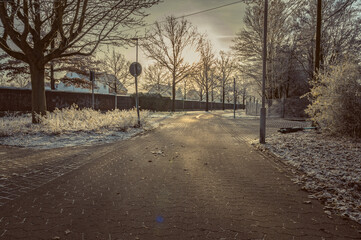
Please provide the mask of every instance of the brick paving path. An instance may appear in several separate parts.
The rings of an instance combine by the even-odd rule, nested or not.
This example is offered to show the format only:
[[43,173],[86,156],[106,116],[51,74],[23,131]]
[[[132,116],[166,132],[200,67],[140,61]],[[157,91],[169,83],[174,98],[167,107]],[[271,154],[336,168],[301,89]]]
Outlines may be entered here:
[[85,164],[105,154],[108,149],[104,146],[99,146],[95,148],[83,147],[76,147],[47,150],[39,150],[10,147],[0,146],[0,206],[1,206],[32,190],[37,188],[52,180]]
[[[29,171],[42,162],[43,166],[53,164],[55,169],[60,166],[67,170],[49,170],[50,174],[42,180],[47,183],[28,192],[0,207],[0,239],[360,239],[360,224],[334,216],[330,218],[323,211],[323,206],[315,200],[308,204],[307,194],[290,181],[287,170],[261,155],[243,141],[243,134],[252,137],[257,136],[249,123],[223,119],[216,115],[203,113],[198,115],[191,114],[164,121],[163,126],[147,134],[141,135],[130,140],[102,146],[35,151],[15,148],[7,151],[6,159],[22,158]],[[60,171],[60,177],[51,174]],[[38,186],[42,184],[40,176]],[[29,184],[36,180],[28,180]],[[19,174],[25,171],[20,169]],[[23,180],[29,179],[26,175]]]

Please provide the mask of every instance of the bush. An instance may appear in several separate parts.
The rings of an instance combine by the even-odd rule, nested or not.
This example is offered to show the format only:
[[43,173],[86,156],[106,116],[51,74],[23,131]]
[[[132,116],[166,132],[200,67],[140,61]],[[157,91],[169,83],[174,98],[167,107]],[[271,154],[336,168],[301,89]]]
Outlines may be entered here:
[[[56,109],[52,112],[47,112],[45,116],[40,116],[40,124],[31,124],[31,114],[28,114],[19,116],[11,115],[0,118],[0,136],[13,136],[19,134],[35,134],[41,132],[47,134],[60,134],[81,131],[85,132],[94,131],[105,131],[109,130],[114,131],[123,131],[128,128],[131,128],[137,125],[137,112],[135,109],[127,110],[117,110],[108,111],[104,113],[90,109],[79,109],[76,105],[72,105],[70,108]],[[147,125],[150,113],[149,111],[141,111],[141,126]]]
[[349,61],[345,61],[332,67],[327,71],[321,73],[311,82],[312,88],[308,95],[311,101],[311,103],[306,110],[306,113],[310,116],[312,121],[316,122],[320,126],[323,131],[333,134],[342,135],[346,135],[356,137],[361,137],[361,88],[360,67],[356,64]]

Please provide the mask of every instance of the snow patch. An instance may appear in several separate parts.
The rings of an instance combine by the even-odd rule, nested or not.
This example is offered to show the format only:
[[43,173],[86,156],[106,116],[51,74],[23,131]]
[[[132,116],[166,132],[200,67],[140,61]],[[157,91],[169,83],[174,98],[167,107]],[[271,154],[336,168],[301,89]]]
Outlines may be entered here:
[[361,144],[360,140],[331,137],[311,131],[309,132],[299,132],[287,134],[275,134],[267,138],[267,143],[263,145],[254,142],[253,144],[263,150],[268,150],[281,159],[285,163],[295,169],[296,177],[292,179],[295,183],[303,185],[302,188],[311,193],[308,197],[318,199],[325,204],[325,212],[333,212],[345,217],[347,217],[361,224]]

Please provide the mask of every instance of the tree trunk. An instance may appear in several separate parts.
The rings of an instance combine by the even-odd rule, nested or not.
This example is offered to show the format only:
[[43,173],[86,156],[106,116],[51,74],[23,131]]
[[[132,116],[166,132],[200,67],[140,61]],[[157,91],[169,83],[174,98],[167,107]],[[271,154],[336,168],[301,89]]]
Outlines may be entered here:
[[45,115],[47,109],[46,104],[45,87],[44,78],[45,68],[44,66],[40,67],[35,62],[34,64],[30,64],[31,83],[32,89],[32,122],[35,123],[39,123],[39,119],[36,115]]
[[206,69],[205,77],[206,85],[205,83],[206,87],[205,85],[206,89],[205,89],[206,91],[206,106],[205,111],[208,112],[209,110],[209,93],[208,78],[208,74]]
[[114,89],[115,101],[115,105],[114,110],[118,109],[117,108],[117,86],[116,81],[115,79],[114,85]]
[[[50,66],[50,76],[51,86],[51,90],[55,90],[55,86],[54,71],[54,63],[55,62],[51,61]],[[52,41],[51,44],[51,49],[53,52],[54,46],[54,41]]]
[[171,111],[174,112],[175,112],[175,100],[176,88],[175,84],[176,85],[175,73],[173,71],[173,76],[172,91],[172,107]]
[[225,83],[223,78],[222,87],[222,109],[225,110]]
[[208,87],[206,87],[206,106],[205,111],[208,112],[209,110],[209,96]]
[[50,71],[51,88],[51,90],[55,90],[55,86],[54,71],[54,66],[53,62],[51,62]]

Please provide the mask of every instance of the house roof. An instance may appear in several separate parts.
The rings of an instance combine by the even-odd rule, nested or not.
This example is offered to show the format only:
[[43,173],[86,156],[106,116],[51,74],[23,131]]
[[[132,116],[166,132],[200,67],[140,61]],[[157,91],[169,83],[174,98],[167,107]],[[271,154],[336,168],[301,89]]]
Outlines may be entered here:
[[[128,90],[120,81],[117,81],[118,80],[116,76],[112,74],[102,73],[98,75],[97,74],[96,78],[103,82],[112,83],[114,83],[116,80],[117,82],[117,92],[120,92],[125,94],[129,91]],[[112,88],[111,90],[113,90]]]

